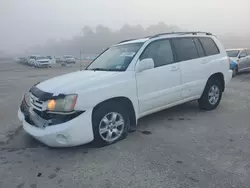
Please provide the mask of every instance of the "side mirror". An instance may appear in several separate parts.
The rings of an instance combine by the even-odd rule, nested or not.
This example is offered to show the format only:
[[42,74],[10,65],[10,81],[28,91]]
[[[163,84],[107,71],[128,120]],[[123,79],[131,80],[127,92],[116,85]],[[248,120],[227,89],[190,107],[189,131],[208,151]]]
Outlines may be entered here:
[[147,70],[154,68],[154,63],[153,59],[149,58],[145,59],[144,59],[140,61],[140,59],[137,63],[136,70],[137,73]]

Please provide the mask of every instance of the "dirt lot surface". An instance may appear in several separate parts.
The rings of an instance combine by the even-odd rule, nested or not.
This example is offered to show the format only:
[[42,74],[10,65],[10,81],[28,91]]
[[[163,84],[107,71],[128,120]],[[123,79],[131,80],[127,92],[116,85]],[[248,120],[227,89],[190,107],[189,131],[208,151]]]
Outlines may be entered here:
[[242,74],[234,78],[223,95],[222,102],[216,110],[207,112],[199,110],[196,102],[192,102],[182,105],[140,119],[136,132],[130,134],[126,139],[108,147],[94,148],[91,144],[74,148],[54,149],[47,147],[28,136],[22,129],[17,117],[17,112],[23,93],[28,90],[31,85],[42,80],[79,69],[79,63],[70,67],[55,66],[49,69],[36,69],[13,63],[0,63],[0,169],[0,188],[52,188],[61,187],[68,188],[97,187],[95,188],[139,187],[158,188],[162,187],[171,188],[239,188],[250,187],[250,73]]

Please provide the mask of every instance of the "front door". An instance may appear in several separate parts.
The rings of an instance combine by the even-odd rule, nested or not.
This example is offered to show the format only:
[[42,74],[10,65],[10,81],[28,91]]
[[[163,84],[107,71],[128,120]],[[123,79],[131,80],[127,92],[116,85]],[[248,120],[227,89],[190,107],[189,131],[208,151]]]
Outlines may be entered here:
[[169,40],[164,39],[151,42],[145,49],[141,55],[138,61],[148,58],[153,59],[154,63],[154,68],[137,73],[136,72],[137,88],[140,114],[143,115],[148,114],[161,108],[168,105],[178,101],[181,99],[181,90],[180,86],[181,82],[180,68],[180,64],[175,62],[173,54],[171,45]]

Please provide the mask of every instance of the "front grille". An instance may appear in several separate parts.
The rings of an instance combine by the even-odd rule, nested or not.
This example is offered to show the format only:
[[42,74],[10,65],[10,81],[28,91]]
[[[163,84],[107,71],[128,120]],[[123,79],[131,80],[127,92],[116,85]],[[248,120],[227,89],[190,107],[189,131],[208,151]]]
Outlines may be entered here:
[[35,96],[31,93],[30,96],[30,103],[33,108],[38,110],[41,111],[45,110],[45,102],[41,101]]

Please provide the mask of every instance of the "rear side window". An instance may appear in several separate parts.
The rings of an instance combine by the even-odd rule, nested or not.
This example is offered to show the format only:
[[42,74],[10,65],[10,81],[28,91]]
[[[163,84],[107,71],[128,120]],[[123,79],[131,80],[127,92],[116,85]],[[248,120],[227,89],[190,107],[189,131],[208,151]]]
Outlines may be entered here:
[[214,41],[210,38],[199,38],[200,41],[202,45],[206,55],[207,56],[215,55],[220,53],[220,52],[217,46]]
[[204,57],[205,55],[205,53],[201,44],[199,40],[197,39],[199,38],[195,38],[193,39],[197,49],[199,57]]
[[175,38],[173,39],[172,39],[174,47],[176,52],[178,62],[179,61],[185,61],[197,58],[199,58],[198,52],[196,48],[196,46],[192,38]]

